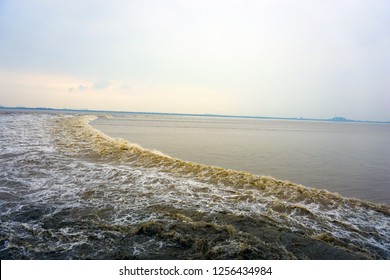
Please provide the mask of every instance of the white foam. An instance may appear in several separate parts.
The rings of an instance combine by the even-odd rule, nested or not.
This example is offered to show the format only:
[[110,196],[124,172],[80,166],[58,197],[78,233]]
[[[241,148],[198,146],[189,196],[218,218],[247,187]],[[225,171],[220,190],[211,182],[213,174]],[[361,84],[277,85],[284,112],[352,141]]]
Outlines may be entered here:
[[[168,172],[157,167],[149,168],[134,165],[130,162],[114,161],[110,158],[95,158],[89,155],[88,146],[88,139],[65,134],[61,135],[47,133],[51,131],[59,131],[64,124],[62,118],[72,120],[74,116],[59,117],[50,115],[1,115],[0,130],[4,136],[0,140],[0,147],[8,147],[11,142],[13,148],[1,149],[0,156],[7,159],[0,164],[0,179],[11,180],[19,189],[3,186],[0,190],[13,194],[24,193],[24,200],[0,205],[7,208],[0,214],[3,220],[11,219],[0,226],[3,232],[11,229],[16,232],[21,223],[12,220],[12,215],[23,212],[26,207],[48,208],[44,215],[23,225],[25,231],[39,231],[43,220],[70,209],[74,210],[77,215],[93,215],[98,221],[115,225],[134,225],[139,223],[167,219],[164,213],[152,213],[148,212],[151,207],[165,205],[180,209],[190,209],[205,213],[216,213],[227,212],[231,214],[252,217],[268,216],[283,226],[307,232],[313,235],[324,233],[363,246],[373,246],[390,253],[390,216],[364,203],[358,203],[336,196],[299,186],[314,197],[305,197],[294,187],[283,186],[283,181],[277,181],[282,185],[266,189],[236,185],[225,184],[221,182],[213,183],[198,178]],[[59,229],[59,233],[65,236],[80,236],[80,240],[71,242],[65,246],[68,250],[85,242],[82,231],[65,227]],[[58,146],[60,136],[72,141],[66,146]],[[141,254],[144,247],[140,245],[133,248],[134,254]],[[95,117],[88,116],[80,118],[85,124]],[[207,180],[208,173],[205,169],[201,174]],[[373,234],[359,234],[359,231],[367,233]],[[273,182],[274,178],[265,178]],[[317,199],[315,195],[324,196]],[[78,129],[89,129],[82,126]]]

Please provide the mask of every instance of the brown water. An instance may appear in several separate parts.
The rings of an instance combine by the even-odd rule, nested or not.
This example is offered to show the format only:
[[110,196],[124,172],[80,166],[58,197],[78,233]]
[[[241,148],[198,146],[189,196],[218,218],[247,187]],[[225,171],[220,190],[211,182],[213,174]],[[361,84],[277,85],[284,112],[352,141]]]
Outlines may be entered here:
[[230,169],[247,171],[259,175],[267,175],[307,186],[325,189],[350,197],[358,198],[380,203],[390,204],[390,125],[386,124],[300,121],[229,118],[158,115],[128,115],[111,118],[100,118],[92,122],[92,126],[113,137],[125,139],[132,143],[136,143],[147,149],[156,150],[173,157],[188,161]]
[[[390,259],[390,206],[344,197],[331,192],[295,184],[266,176],[186,161],[147,150],[128,141],[115,139],[98,131],[88,124],[98,117],[72,114],[48,114],[40,112],[0,112],[0,259],[233,259]],[[132,119],[119,120],[122,125],[121,131],[128,129]],[[210,133],[217,133],[216,124],[211,124]],[[192,121],[185,126],[196,130],[192,119],[184,119]],[[132,116],[147,124],[145,117]],[[171,130],[181,130],[177,122]]]

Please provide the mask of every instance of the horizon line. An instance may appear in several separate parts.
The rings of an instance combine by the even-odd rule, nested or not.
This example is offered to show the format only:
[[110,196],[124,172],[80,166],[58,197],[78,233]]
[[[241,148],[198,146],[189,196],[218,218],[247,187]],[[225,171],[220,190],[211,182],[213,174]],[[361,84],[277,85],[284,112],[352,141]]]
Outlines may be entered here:
[[196,116],[211,117],[239,118],[265,119],[284,120],[291,120],[314,121],[320,121],[343,122],[373,123],[390,124],[390,120],[388,121],[366,120],[354,120],[339,116],[334,116],[336,117],[326,119],[322,118],[315,118],[293,117],[286,117],[264,116],[242,115],[227,115],[223,114],[203,113],[184,113],[162,112],[137,111],[111,110],[87,109],[77,109],[63,108],[41,107],[37,107],[15,106],[13,107],[0,105],[0,109],[28,110],[51,111],[58,111],[81,112],[108,113],[115,113],[138,114],[143,114],[166,115]]

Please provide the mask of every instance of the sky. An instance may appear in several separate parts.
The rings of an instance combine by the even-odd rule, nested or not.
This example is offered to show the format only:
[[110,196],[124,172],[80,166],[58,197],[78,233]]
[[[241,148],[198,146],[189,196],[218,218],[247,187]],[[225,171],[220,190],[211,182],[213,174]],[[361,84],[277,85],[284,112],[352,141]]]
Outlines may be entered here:
[[15,106],[156,112],[319,118],[345,117],[350,119],[390,121],[390,1],[386,0],[214,0],[139,0],[127,1],[77,0],[61,1],[39,0],[0,0],[0,106]]

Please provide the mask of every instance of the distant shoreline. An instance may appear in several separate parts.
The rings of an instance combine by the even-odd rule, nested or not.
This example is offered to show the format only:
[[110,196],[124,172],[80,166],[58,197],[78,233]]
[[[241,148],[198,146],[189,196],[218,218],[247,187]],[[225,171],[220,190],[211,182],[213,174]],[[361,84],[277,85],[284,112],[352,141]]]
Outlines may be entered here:
[[369,123],[386,124],[390,124],[390,121],[356,120],[349,119],[342,117],[335,117],[327,119],[306,118],[298,117],[294,118],[290,117],[280,117],[258,116],[233,115],[211,114],[175,113],[153,112],[142,112],[124,111],[102,110],[78,109],[57,108],[35,107],[21,107],[23,106],[14,107],[0,106],[0,110],[17,110],[40,111],[68,112],[89,113],[131,114],[159,115],[185,116],[208,117],[233,118],[261,119],[276,120],[287,120],[310,121],[337,122],[350,123]]

